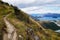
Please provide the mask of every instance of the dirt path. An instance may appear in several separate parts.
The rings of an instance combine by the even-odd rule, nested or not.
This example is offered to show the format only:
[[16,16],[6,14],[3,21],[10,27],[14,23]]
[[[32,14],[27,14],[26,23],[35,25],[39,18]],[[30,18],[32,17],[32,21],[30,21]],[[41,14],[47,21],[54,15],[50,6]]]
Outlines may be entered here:
[[[6,29],[8,33],[6,34],[5,35],[3,40],[4,40],[8,39],[6,40],[17,40],[17,36],[16,27],[15,29],[14,25],[11,24],[6,18],[9,14],[8,15],[4,17],[4,21],[6,25],[7,29]],[[8,37],[9,38],[7,38],[7,37]],[[6,39],[5,39],[5,38],[6,38]]]

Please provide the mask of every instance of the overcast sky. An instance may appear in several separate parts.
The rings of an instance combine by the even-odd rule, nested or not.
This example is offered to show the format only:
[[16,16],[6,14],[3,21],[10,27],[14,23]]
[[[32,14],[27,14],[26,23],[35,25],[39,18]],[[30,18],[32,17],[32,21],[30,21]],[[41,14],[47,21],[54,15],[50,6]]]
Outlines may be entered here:
[[41,14],[48,13],[60,13],[60,0],[3,0],[4,2],[8,2],[8,3],[16,6],[23,10],[25,12],[29,14],[34,14],[41,13],[39,14],[43,13]]

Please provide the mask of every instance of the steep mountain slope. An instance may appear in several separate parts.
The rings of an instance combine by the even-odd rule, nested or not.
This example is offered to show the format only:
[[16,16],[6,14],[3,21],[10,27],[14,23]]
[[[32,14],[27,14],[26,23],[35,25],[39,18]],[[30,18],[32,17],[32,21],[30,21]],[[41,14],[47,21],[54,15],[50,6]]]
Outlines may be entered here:
[[2,37],[2,31],[5,29],[1,29],[5,27],[5,26],[4,22],[3,17],[9,13],[11,11],[13,14],[13,9],[12,11],[13,8],[8,5],[10,4],[6,3],[3,3],[5,2],[0,1],[0,40],[4,39]]
[[[42,27],[41,24],[40,24],[32,19],[31,17],[29,17],[29,15],[27,15],[27,14],[20,10],[17,7],[8,4],[8,3],[5,3],[5,2],[0,1],[0,40],[3,40],[3,36],[5,32],[6,34],[8,34],[8,30],[6,30],[7,29],[7,26],[6,23],[4,22],[3,18],[6,17],[6,20],[8,20],[8,22],[10,22],[13,25],[14,25],[14,26],[16,28],[15,30],[17,30],[17,34],[18,34],[18,40],[60,40],[60,34],[59,33],[55,33],[55,32],[49,29],[46,29]],[[8,36],[6,37],[7,38]],[[8,16],[7,15],[8,15]],[[7,17],[6,16],[7,16]],[[7,39],[8,40],[8,39]]]

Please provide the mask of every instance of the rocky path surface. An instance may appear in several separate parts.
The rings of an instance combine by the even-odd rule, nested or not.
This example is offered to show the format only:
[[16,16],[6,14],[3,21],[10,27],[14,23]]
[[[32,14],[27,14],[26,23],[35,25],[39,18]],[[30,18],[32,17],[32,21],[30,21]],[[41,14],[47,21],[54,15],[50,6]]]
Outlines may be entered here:
[[7,32],[7,35],[6,32],[3,36],[3,40],[17,40],[17,35],[16,28],[13,26],[15,25],[13,25],[6,19],[9,14],[8,15],[4,17],[4,21],[6,25],[7,29],[6,28]]

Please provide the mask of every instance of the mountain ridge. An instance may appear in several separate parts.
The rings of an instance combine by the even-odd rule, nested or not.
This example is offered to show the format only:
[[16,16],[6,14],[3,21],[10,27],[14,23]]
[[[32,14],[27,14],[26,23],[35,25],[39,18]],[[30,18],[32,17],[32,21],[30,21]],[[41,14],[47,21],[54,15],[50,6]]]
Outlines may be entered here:
[[[7,33],[8,29],[6,32],[6,28],[7,28],[3,19],[5,16],[9,14],[9,17],[8,15],[6,19],[13,25],[14,25],[17,31],[18,36],[18,40],[36,40],[35,36],[38,36],[36,37],[40,40],[56,40],[56,39],[60,40],[60,38],[59,33],[57,33],[52,30],[43,28],[41,25],[42,24],[40,24],[33,19],[28,15],[15,6],[11,5],[10,5],[7,3],[0,1],[0,23],[1,21],[0,26],[0,40],[3,40],[3,36],[5,32],[7,35],[8,31]],[[9,36],[5,37],[7,38]],[[21,39],[21,37],[22,37],[22,38]],[[5,40],[5,39],[4,38],[4,40]]]

